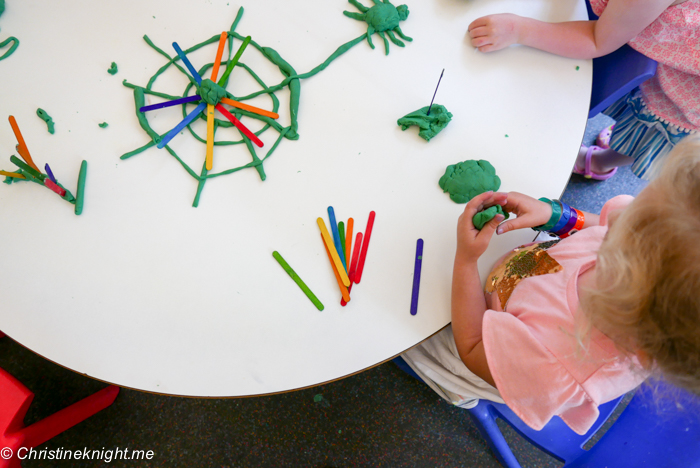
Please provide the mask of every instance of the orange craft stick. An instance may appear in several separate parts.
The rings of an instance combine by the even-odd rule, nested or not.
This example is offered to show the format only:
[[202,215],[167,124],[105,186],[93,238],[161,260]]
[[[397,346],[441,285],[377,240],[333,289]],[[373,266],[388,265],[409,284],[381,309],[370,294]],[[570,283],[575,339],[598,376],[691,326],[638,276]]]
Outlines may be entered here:
[[[362,240],[363,234],[359,231],[356,236],[355,245],[355,251],[353,252],[351,264],[350,262],[349,267],[349,271],[348,275],[351,282],[350,286],[348,288],[348,293],[350,293],[352,289],[354,282],[354,278],[359,256],[359,252],[362,244]],[[345,306],[346,302],[343,300],[341,300],[341,306]]]
[[222,57],[228,35],[226,31],[221,33],[221,34],[217,52],[215,60],[213,66],[211,76],[211,80],[216,83],[217,79]]
[[280,118],[278,114],[273,112],[267,111],[263,109],[252,106],[227,98],[222,98],[220,101],[231,106],[257,114],[276,119]]
[[27,164],[36,170],[41,173],[41,172],[35,164],[32,159],[14,116],[10,115],[9,117],[9,121],[17,140],[19,144],[18,151]]
[[[333,271],[335,276],[341,293],[342,299],[345,303],[349,302],[350,298],[348,288],[343,284],[341,279],[336,268],[335,268],[331,254],[325,242],[324,241],[324,246],[328,256],[329,260],[333,266]],[[323,238],[323,234],[321,237]]]
[[0,175],[11,177],[15,178],[26,179],[26,177],[20,174],[0,170]]
[[345,247],[346,263],[349,273],[350,267],[351,251],[352,243],[352,239],[354,223],[354,219],[349,217],[347,224],[347,231],[345,235],[346,245]]
[[206,167],[207,171],[212,170],[213,162],[214,129],[214,123],[215,119],[214,112],[215,107],[211,104],[207,104],[207,124],[206,157]]
[[331,255],[332,263],[340,277],[343,285],[348,286],[350,285],[350,281],[336,250],[332,239],[328,231],[322,218],[319,217],[317,220],[321,233],[324,242]]

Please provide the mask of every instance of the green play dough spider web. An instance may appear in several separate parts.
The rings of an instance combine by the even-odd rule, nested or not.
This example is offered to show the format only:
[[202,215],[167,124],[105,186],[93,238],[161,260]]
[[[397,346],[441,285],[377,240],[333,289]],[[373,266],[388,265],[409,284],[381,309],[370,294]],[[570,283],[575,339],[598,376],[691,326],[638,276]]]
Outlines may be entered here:
[[[229,111],[240,120],[242,116],[264,122],[264,126],[254,133],[258,136],[269,130],[277,133],[276,140],[262,157],[258,155],[254,146],[248,139],[243,137],[239,140],[220,140],[214,142],[214,146],[244,145],[249,152],[252,160],[247,164],[212,173],[206,170],[205,161],[199,174],[192,168],[168,145],[164,146],[168,153],[180,163],[190,176],[199,182],[193,203],[194,207],[198,206],[201,194],[207,180],[246,169],[255,168],[262,180],[266,179],[263,163],[272,155],[284,137],[288,140],[298,140],[298,115],[300,92],[300,80],[310,77],[326,68],[331,62],[351,48],[369,36],[365,33],[341,46],[322,63],[307,73],[300,74],[273,49],[261,46],[251,39],[250,44],[279,69],[284,78],[280,83],[269,87],[250,67],[239,61],[236,66],[244,69],[261,86],[260,90],[244,96],[235,96],[226,90],[226,96],[236,101],[243,102],[264,94],[268,95],[272,102],[272,112],[277,112],[281,103],[274,93],[285,88],[289,90],[290,125],[284,126],[274,119],[236,108]],[[151,127],[146,114],[138,110],[145,105],[145,95],[152,95],[171,100],[187,97],[196,84],[185,69],[179,64],[180,58],[176,55],[172,57],[153,43],[147,36],[143,36],[146,43],[168,60],[149,80],[145,87],[132,84],[124,80],[123,85],[133,89],[136,114],[141,127],[151,139],[148,143],[121,156],[122,161],[128,159],[158,144],[166,133],[160,135]],[[158,77],[173,65],[191,81],[180,96],[175,96],[153,90]],[[235,31],[244,11],[241,6],[228,33],[229,49],[229,59],[221,63],[222,68],[228,64],[234,38],[242,42],[246,38]],[[220,35],[218,34],[185,50],[186,55],[208,45],[219,41]],[[218,128],[229,128],[234,125],[227,120],[215,119],[214,126],[215,133]],[[200,142],[206,143],[206,136],[202,137],[195,132],[190,123],[187,127],[191,135]],[[214,63],[207,63],[197,72],[202,76],[212,67]],[[184,118],[193,104],[188,103],[181,105]],[[197,118],[206,121],[206,113],[202,112]]]

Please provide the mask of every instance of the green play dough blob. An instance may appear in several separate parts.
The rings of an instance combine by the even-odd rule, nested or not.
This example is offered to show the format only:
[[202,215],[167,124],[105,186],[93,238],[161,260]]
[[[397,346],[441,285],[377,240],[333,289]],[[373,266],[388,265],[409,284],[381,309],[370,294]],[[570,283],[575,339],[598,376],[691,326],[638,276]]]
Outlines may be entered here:
[[103,122],[97,125],[101,128],[105,128],[108,127],[108,123],[107,122]]
[[0,15],[2,15],[5,9],[5,0],[0,0]]
[[491,190],[496,191],[500,186],[500,178],[496,175],[494,167],[487,160],[467,160],[457,164],[448,166],[439,181],[439,185],[443,190],[443,192],[448,192],[452,200],[457,203],[466,203],[475,196],[484,192]]
[[[402,118],[398,119],[397,124],[401,127],[403,131],[414,125],[419,127],[419,136],[427,141],[434,137],[445,128],[452,118],[452,114],[443,106],[438,104],[433,104],[432,109],[429,105],[408,114]],[[427,113],[430,108],[430,114]]]
[[39,117],[46,122],[47,126],[47,129],[50,134],[54,134],[55,132],[54,123],[50,115],[44,110],[40,108],[38,108],[36,112]]
[[476,228],[480,230],[490,221],[498,214],[503,215],[507,220],[509,217],[509,213],[504,211],[500,205],[495,205],[477,213],[473,218],[473,223]]
[[203,79],[198,89],[198,93],[201,97],[207,104],[216,105],[219,103],[222,98],[226,97],[227,94],[225,89],[220,86],[209,79]]
[[114,75],[118,72],[118,68],[116,63],[114,62],[112,62],[110,68],[107,70],[109,74]]

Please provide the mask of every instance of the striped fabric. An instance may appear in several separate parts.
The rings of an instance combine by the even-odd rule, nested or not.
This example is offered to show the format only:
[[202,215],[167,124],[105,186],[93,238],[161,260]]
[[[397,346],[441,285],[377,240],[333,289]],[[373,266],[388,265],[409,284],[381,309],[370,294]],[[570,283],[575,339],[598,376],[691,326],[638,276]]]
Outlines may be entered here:
[[637,88],[614,103],[603,112],[616,121],[610,141],[610,147],[617,152],[635,158],[631,169],[634,174],[643,179],[650,180],[657,174],[666,156],[677,143],[692,132],[661,120],[648,109],[643,100],[641,91]]

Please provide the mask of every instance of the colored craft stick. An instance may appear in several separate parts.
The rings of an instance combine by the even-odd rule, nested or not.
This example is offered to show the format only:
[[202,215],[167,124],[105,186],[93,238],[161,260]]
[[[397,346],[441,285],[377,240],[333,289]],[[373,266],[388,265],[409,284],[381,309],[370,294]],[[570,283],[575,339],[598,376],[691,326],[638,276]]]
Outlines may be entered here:
[[201,85],[202,79],[198,72],[196,70],[191,63],[187,58],[185,54],[176,42],[173,42],[173,47],[182,61],[188,69],[198,85]]
[[256,107],[252,106],[227,98],[222,98],[220,101],[231,106],[237,108],[253,113],[261,115],[275,119],[279,119],[279,114],[272,112]]
[[375,217],[375,212],[371,211],[369,215],[368,221],[364,236],[364,240],[361,251],[357,269],[354,280],[355,283],[359,284],[361,279],[362,274],[366,258],[368,246],[370,241],[371,234]]
[[198,95],[195,95],[182,98],[146,106],[139,108],[139,112],[145,112],[158,109],[174,106],[185,103],[198,101],[202,98]]
[[346,261],[346,265],[350,266],[350,262],[352,242],[352,238],[354,222],[353,218],[349,218],[347,223],[346,242],[345,249]]
[[335,214],[332,206],[329,206],[327,210],[329,215],[329,220],[336,252],[337,252],[340,258],[343,268],[346,272],[348,271],[344,256],[339,234],[338,228],[338,224],[336,222]]
[[55,184],[57,183],[57,181],[51,170],[49,165],[48,164],[45,164],[45,169],[47,174],[51,181]]
[[[336,268],[333,268],[334,274],[336,278],[342,297],[342,301],[346,303],[350,301],[349,291],[347,287],[343,284],[341,279]],[[330,262],[333,264],[331,253],[328,248],[324,241],[324,246],[328,256]],[[350,288],[352,285],[350,283]]]
[[345,226],[343,221],[338,222],[338,230],[340,239],[341,251],[338,252],[341,257],[344,261],[344,265],[349,268],[347,263],[345,250],[346,248]]
[[418,239],[417,241],[415,263],[414,268],[414,272],[411,303],[410,310],[411,315],[416,315],[417,311],[420,283],[422,261],[423,249],[423,239]]
[[75,209],[74,211],[76,215],[80,215],[82,212],[84,204],[84,195],[86,178],[87,168],[87,161],[83,160],[81,164],[78,181],[75,200]]
[[212,170],[213,162],[214,129],[215,114],[214,110],[215,108],[212,104],[207,104],[207,129],[206,152],[206,168],[208,171]]
[[331,254],[332,263],[337,272],[341,278],[342,282],[345,286],[350,286],[350,281],[344,269],[336,250],[333,245],[333,241],[328,231],[322,218],[319,217],[317,220],[323,239],[328,249]]
[[320,311],[324,310],[324,306],[313,293],[303,281],[282,257],[277,251],[274,251],[272,255],[282,267],[289,275],[317,308]]
[[67,191],[59,186],[49,178],[45,178],[47,179],[44,179],[44,185],[51,190],[58,194],[59,196],[64,197]]
[[0,170],[0,175],[16,178],[22,179],[26,179],[26,177],[24,175],[16,173]]
[[[355,251],[353,252],[351,264],[349,274],[349,278],[351,282],[350,286],[348,288],[348,293],[350,293],[354,282],[354,278],[357,266],[359,256],[359,252],[361,247],[362,241],[362,233],[357,233],[355,243]],[[342,299],[340,305],[345,306],[346,304]]]
[[30,175],[30,176],[43,182],[46,177],[41,173],[30,166],[15,156],[11,156],[10,161]]
[[200,103],[196,108],[181,121],[178,125],[165,135],[162,139],[157,145],[158,148],[161,149],[173,138],[183,129],[197,117],[206,108],[207,104],[205,103]]
[[246,127],[234,116],[225,109],[221,104],[217,104],[216,109],[220,112],[230,121],[247,137],[254,143],[259,147],[263,147],[263,142],[253,133]]
[[251,40],[251,36],[247,36],[243,41],[241,45],[233,58],[229,62],[221,78],[217,84],[220,86],[225,87],[228,81],[229,76],[235,66],[238,62],[241,56]]
[[30,166],[38,172],[40,171],[33,161],[31,157],[18,125],[14,116],[10,115],[8,119],[18,142],[19,147],[18,151],[20,155],[26,162]]
[[221,33],[219,42],[217,52],[213,66],[211,76],[211,80],[216,83],[217,79],[222,57],[228,35],[229,34],[225,31]]

